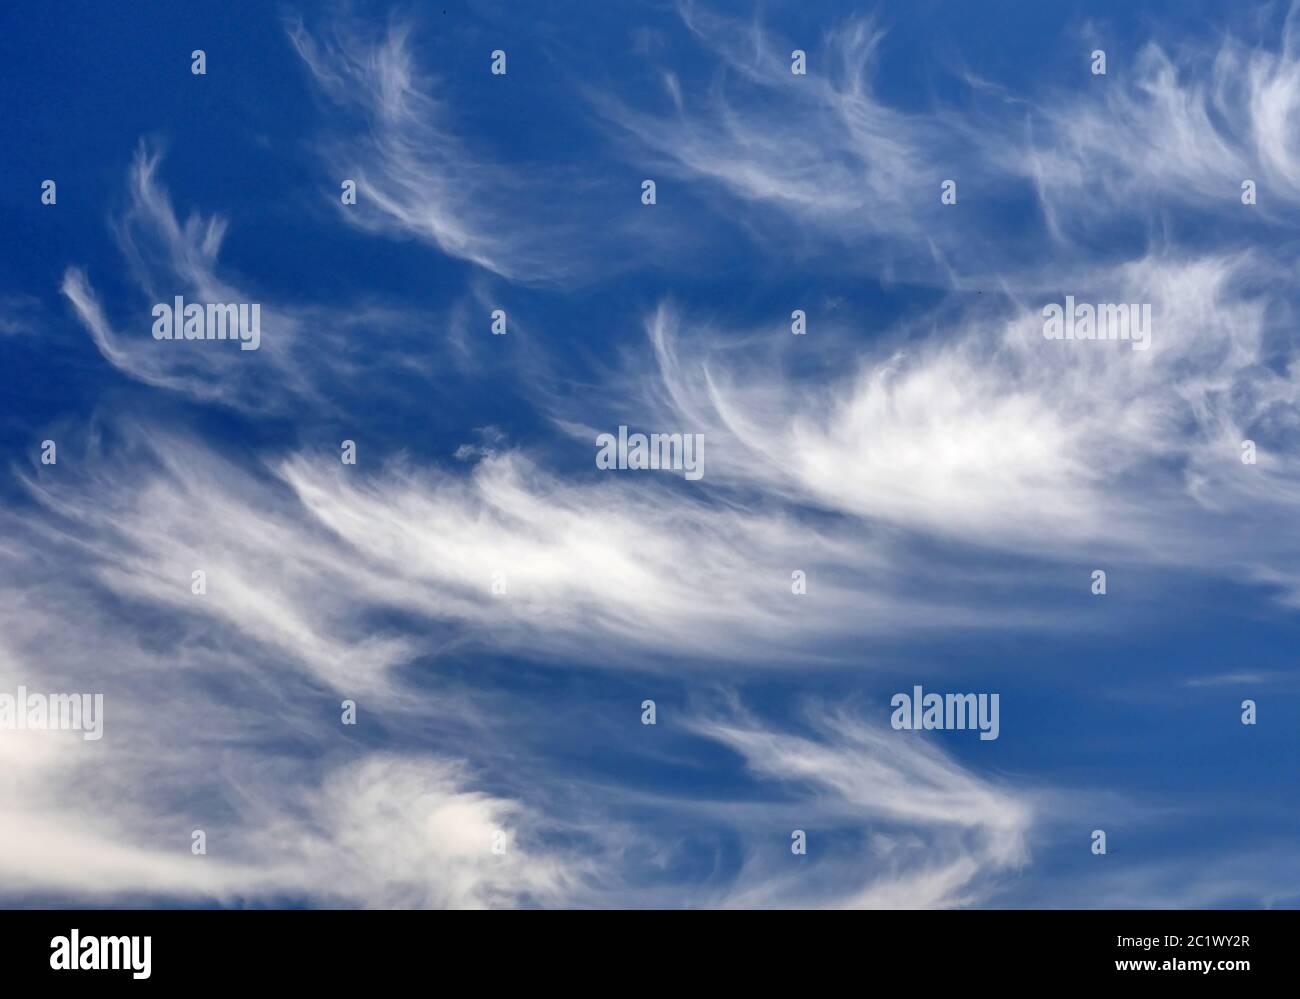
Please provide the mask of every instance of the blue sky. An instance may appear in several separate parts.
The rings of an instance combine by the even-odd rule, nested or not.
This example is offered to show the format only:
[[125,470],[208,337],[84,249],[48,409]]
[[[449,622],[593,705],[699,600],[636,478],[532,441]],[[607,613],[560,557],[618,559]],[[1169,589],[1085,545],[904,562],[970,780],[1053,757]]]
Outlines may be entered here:
[[[332,906],[1255,907],[1300,904],[1297,647],[1300,570],[1295,227],[1300,206],[1300,23],[1284,6],[1181,3],[785,4],[557,3],[521,19],[516,4],[514,3],[11,7],[0,36],[4,217],[0,286],[2,496],[0,688],[104,694],[104,739],[52,731],[0,731],[0,898],[9,904]],[[153,339],[151,307],[175,298],[261,305],[261,346]],[[1151,344],[1045,339],[1042,308],[1067,297],[1151,305]],[[999,695],[1000,735],[891,728],[890,698],[913,690]],[[596,435],[632,431],[703,434],[705,475],[597,468]]]

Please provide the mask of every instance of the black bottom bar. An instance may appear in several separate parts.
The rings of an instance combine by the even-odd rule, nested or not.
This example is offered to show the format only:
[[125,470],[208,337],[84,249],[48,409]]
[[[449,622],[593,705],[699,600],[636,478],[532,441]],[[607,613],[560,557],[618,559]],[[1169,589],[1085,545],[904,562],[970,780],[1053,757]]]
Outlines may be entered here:
[[414,979],[445,990],[479,979],[484,986],[515,978],[532,986],[583,984],[616,989],[641,983],[735,986],[748,980],[821,991],[836,977],[852,987],[962,985],[973,987],[1104,983],[1171,984],[1180,990],[1196,982],[1221,990],[1291,982],[1296,967],[1297,911],[1009,911],[805,913],[786,912],[557,912],[475,913],[242,910],[92,911],[28,910],[0,912],[0,964],[6,985],[140,986],[276,984],[341,987]]

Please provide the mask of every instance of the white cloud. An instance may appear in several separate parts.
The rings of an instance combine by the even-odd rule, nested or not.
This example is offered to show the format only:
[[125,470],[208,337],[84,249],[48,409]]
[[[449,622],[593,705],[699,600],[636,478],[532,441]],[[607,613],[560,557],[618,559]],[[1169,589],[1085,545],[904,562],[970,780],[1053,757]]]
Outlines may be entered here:
[[[781,843],[786,830],[775,830],[766,849],[751,849],[749,861],[723,902],[745,907],[783,905],[870,908],[940,908],[974,904],[997,885],[997,878],[1028,862],[1026,838],[1035,814],[1027,796],[973,775],[915,733],[897,731],[839,712],[816,708],[810,717],[817,737],[772,732],[742,719],[699,722],[698,731],[733,748],[759,777],[806,790],[784,812],[817,843],[807,854],[811,862],[821,851],[831,855],[820,865],[804,871]],[[825,846],[837,825],[865,826],[849,848],[833,852]]]
[[381,35],[356,22],[338,23],[315,35],[299,20],[288,25],[289,38],[318,88],[335,106],[359,113],[359,125],[346,124],[322,144],[322,156],[339,175],[358,181],[357,204],[339,207],[345,221],[368,230],[417,238],[501,276],[524,282],[545,282],[573,276],[600,258],[592,243],[594,230],[575,223],[584,212],[579,199],[560,206],[561,193],[590,187],[591,178],[557,174],[555,165],[504,164],[470,147],[458,134],[452,102],[440,96],[443,82],[421,73],[411,48],[412,26],[395,22]]
[[[711,444],[710,473],[720,485],[752,488],[854,517],[1004,551],[1074,560],[1109,555],[1135,562],[1194,565],[1296,588],[1293,551],[1256,528],[1293,519],[1300,497],[1291,427],[1297,426],[1297,365],[1287,350],[1283,317],[1268,289],[1274,267],[1254,252],[1193,257],[1169,253],[1061,277],[1052,289],[1029,283],[1016,297],[993,299],[975,309],[959,299],[863,349],[839,327],[821,321],[812,355],[826,365],[822,377],[789,375],[783,362],[805,339],[717,329],[662,305],[646,323],[663,382],[640,396],[659,422],[703,431]],[[1135,352],[1128,343],[1047,341],[1043,336],[1042,306],[1065,301],[1062,285],[1084,302],[1150,302],[1154,321],[1149,350]],[[1242,464],[1241,441],[1256,438],[1258,464]],[[739,336],[751,349],[732,349]]]
[[[1294,153],[1300,143],[1300,58],[1297,7],[1292,5],[1277,46],[1251,45],[1229,35],[1212,44],[1184,39],[1172,50],[1150,41],[1140,49],[1131,68],[1112,63],[1112,72],[1067,96],[1037,101],[1028,111],[1029,126],[1020,138],[1004,125],[970,130],[970,138],[999,169],[1033,179],[1052,230],[1065,238],[1117,217],[1143,217],[1174,200],[1202,212],[1231,214],[1248,226],[1253,218],[1279,219],[1278,207],[1300,204],[1300,170]],[[1241,182],[1249,178],[1258,185],[1258,204],[1248,208],[1241,204]]]
[[[874,540],[833,526],[819,527],[778,509],[732,503],[633,473],[591,471],[568,479],[541,470],[519,451],[485,452],[476,463],[417,471],[399,463],[364,475],[331,452],[275,460],[266,474],[254,474],[189,441],[127,426],[120,451],[77,461],[78,472],[32,478],[30,488],[51,513],[50,530],[75,532],[95,578],[118,594],[184,615],[210,619],[245,639],[277,651],[336,689],[383,691],[389,671],[413,659],[427,641],[380,624],[392,610],[412,616],[451,639],[537,656],[646,667],[665,656],[740,657],[759,664],[796,651],[810,660],[831,656],[848,635],[932,629],[937,623],[980,627],[1020,620],[1018,611],[959,606],[946,600],[941,566],[907,566],[889,538]],[[813,599],[791,594],[791,572],[807,571]],[[191,572],[205,571],[208,593],[199,599],[190,593]],[[498,572],[507,592],[492,593]]]
[[[293,355],[301,330],[301,318],[261,302],[259,296],[232,285],[217,274],[218,256],[227,224],[220,216],[192,215],[183,225],[177,217],[167,193],[156,180],[162,153],[144,142],[137,151],[129,176],[130,206],[113,225],[119,248],[128,262],[139,291],[127,312],[134,317],[123,330],[116,329],[83,267],[69,266],[60,287],[106,360],[133,378],[154,386],[255,412],[284,409],[292,398],[312,393]],[[154,304],[172,304],[176,296],[200,303],[258,303],[261,307],[261,335],[257,350],[243,350],[233,342],[156,341],[152,336]]]
[[[268,302],[263,294],[229,276],[218,260],[228,223],[222,216],[193,213],[182,223],[158,176],[163,152],[145,141],[139,145],[128,176],[129,206],[112,222],[112,231],[136,290],[125,303],[104,303],[83,266],[68,266],[60,288],[105,359],[122,372],[143,383],[259,416],[286,414],[308,403],[328,410],[344,389],[378,367],[396,365],[429,376],[429,346],[414,352],[405,336],[376,336],[376,332],[403,333],[415,325],[410,313],[364,302],[341,308]],[[259,347],[244,351],[237,342],[161,341],[152,338],[154,304],[171,304],[178,295],[188,303],[259,304],[261,317]],[[364,351],[355,349],[355,336],[363,330],[368,336]]]
[[[488,543],[528,547],[529,585],[573,594],[513,609],[486,599],[479,617],[464,593],[462,615],[482,629],[564,630],[579,632],[593,654],[655,649],[663,622],[688,625],[675,638],[721,644],[729,608],[686,608],[669,569],[655,561],[603,588],[584,577],[585,559],[618,568],[566,522],[574,515],[550,491],[532,495],[511,460],[476,472],[485,481],[396,486],[358,491],[334,481],[338,502],[327,502],[304,458],[281,471],[317,518],[359,546],[353,526],[389,524],[362,547],[339,548],[303,525],[292,529],[272,486],[173,442],[146,462],[104,463],[90,479],[65,478],[56,495],[33,482],[50,513],[28,518],[29,538],[5,552],[4,576],[27,578],[28,589],[0,589],[0,617],[7,645],[0,685],[105,694],[105,736],[94,744],[50,732],[7,733],[0,833],[0,869],[10,892],[90,898],[168,897],[236,902],[304,897],[325,905],[452,907],[636,903],[656,895],[623,879],[628,840],[607,789],[590,786],[575,812],[543,781],[525,799],[485,790],[477,767],[446,752],[411,746],[401,736],[475,713],[473,694],[411,690],[404,676],[375,675],[367,640],[350,639],[364,610],[447,613],[454,604],[434,605],[435,589],[455,589],[457,571],[481,563]],[[750,719],[701,722],[697,731],[736,748],[763,779],[812,785],[806,815],[873,826],[862,842],[892,872],[850,892],[821,893],[817,880],[756,880],[752,861],[721,890],[684,887],[674,898],[700,904],[950,905],[977,899],[986,877],[1018,861],[1026,810],[921,743],[905,743],[845,718],[823,716],[819,738],[771,734]],[[389,726],[389,750],[375,751],[339,741],[338,699],[355,696],[365,717]],[[498,712],[466,746],[493,746],[496,765],[519,750]],[[203,550],[219,554],[205,597],[189,594],[187,570]],[[681,801],[663,805],[708,827],[728,816]],[[640,857],[666,850],[654,829],[635,833]],[[718,546],[703,535],[690,543],[707,567]],[[191,830],[206,831],[208,855],[189,854]],[[642,544],[613,530],[597,542]],[[757,611],[746,609],[754,637],[763,638]],[[506,833],[505,854],[490,850],[497,832]],[[621,492],[610,503],[626,513]],[[141,613],[156,623],[137,629]]]
[[[816,227],[819,234],[917,236],[923,231],[919,181],[937,206],[945,133],[936,121],[892,109],[875,96],[870,78],[883,33],[868,20],[852,19],[825,34],[822,45],[809,53],[812,64],[806,77],[792,75],[790,54],[796,44],[771,38],[759,21],[744,23],[683,3],[678,10],[698,41],[721,63],[707,91],[687,87],[674,75],[669,77],[673,109],[659,113],[602,91],[588,94],[598,112],[634,140],[638,157],[647,151],[685,176],[714,183],[743,202],[765,202]],[[799,235],[786,226],[782,242],[799,243]]]
[[[0,691],[96,692],[104,696],[103,738],[87,743],[78,733],[36,730],[0,732],[0,880],[9,896],[66,897],[82,902],[163,897],[228,903],[306,898],[323,905],[459,908],[545,904],[577,890],[594,865],[577,851],[565,858],[542,840],[562,827],[517,801],[481,790],[481,776],[456,756],[417,749],[377,751],[343,741],[338,697],[326,695],[266,648],[220,635],[185,615],[163,611],[152,634],[126,623],[64,546],[47,538],[27,552],[4,554],[5,577],[21,570],[29,589],[0,588],[5,644],[0,649]],[[463,698],[446,692],[435,702],[367,696],[364,676],[351,685],[363,720],[401,727],[412,711],[425,727],[461,713]],[[191,854],[191,832],[206,833],[207,855]],[[499,833],[505,852],[492,851]]]

